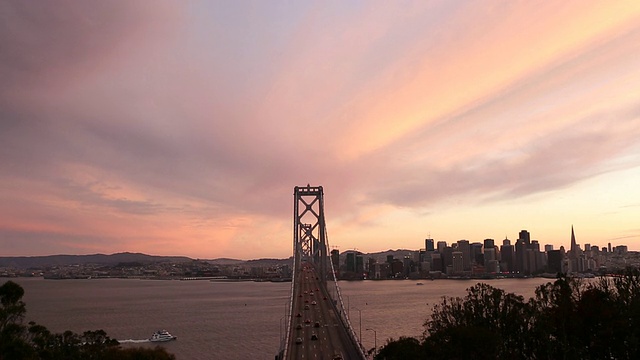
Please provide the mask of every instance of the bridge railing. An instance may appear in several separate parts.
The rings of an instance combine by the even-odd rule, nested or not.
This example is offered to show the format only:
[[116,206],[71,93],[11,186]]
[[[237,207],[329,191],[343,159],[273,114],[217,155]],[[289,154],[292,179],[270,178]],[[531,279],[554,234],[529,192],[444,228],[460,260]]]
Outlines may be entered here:
[[289,302],[285,316],[286,330],[284,336],[284,342],[281,338],[281,348],[279,352],[280,359],[287,359],[287,352],[289,348],[289,341],[291,337],[291,333],[293,325],[291,323],[294,301],[295,287],[297,275],[300,265],[299,266],[300,260],[296,245],[294,244],[293,266],[291,286]]
[[[366,358],[364,349],[362,345],[361,341],[358,337],[353,328],[349,316],[349,311],[346,311],[341,293],[336,276],[336,272],[333,265],[333,261],[329,261],[330,265],[331,272],[328,283],[331,282],[334,288],[335,292],[335,303],[336,309],[347,332],[353,344],[359,351],[361,358],[364,359]],[[329,291],[328,285],[326,290]],[[327,246],[328,244],[328,238],[327,240]]]

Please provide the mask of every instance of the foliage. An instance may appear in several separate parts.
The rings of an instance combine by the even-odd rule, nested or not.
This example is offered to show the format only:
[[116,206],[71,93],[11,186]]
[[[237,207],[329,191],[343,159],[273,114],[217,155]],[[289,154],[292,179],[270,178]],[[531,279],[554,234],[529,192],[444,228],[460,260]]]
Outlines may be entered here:
[[398,360],[421,358],[423,350],[418,339],[410,337],[400,337],[400,339],[395,341],[389,339],[386,346],[383,347],[377,355],[375,359]]
[[425,331],[421,339],[402,338],[395,341],[389,340],[375,359],[567,359],[640,359],[640,272],[636,269],[631,269],[619,277],[598,279],[592,282],[585,282],[578,279],[562,277],[538,287],[534,297],[525,302],[523,297],[480,283],[469,288],[465,297],[444,298],[434,306],[431,317],[424,323]]
[[174,360],[175,356],[169,353],[163,348],[157,347],[153,349],[141,348],[122,349],[117,340],[109,338],[104,330],[89,331],[79,334],[69,331],[60,334],[52,333],[44,326],[31,322],[27,326],[23,325],[26,308],[25,303],[21,300],[24,294],[22,287],[14,282],[8,281],[0,287],[0,360],[18,359],[31,360],[55,360],[59,359],[72,360],[80,359],[103,360],[129,359],[142,360]]

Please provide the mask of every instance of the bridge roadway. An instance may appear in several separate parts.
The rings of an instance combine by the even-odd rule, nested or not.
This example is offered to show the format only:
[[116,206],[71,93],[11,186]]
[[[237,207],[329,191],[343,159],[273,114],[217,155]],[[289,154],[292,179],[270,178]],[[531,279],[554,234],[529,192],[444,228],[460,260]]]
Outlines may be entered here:
[[304,360],[319,360],[358,359],[362,358],[358,350],[351,340],[340,319],[335,306],[324,285],[320,281],[313,266],[303,261],[294,285],[292,323],[288,341],[289,347],[287,359]]

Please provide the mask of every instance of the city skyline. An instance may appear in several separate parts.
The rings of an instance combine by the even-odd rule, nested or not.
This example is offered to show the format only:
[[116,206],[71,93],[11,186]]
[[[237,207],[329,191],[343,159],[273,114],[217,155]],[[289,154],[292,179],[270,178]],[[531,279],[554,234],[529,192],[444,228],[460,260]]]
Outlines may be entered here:
[[572,224],[578,244],[626,245],[630,251],[640,250],[640,81],[640,3],[636,1],[539,3],[423,1],[399,4],[384,2],[230,2],[112,1],[96,4],[77,1],[26,2],[9,0],[0,4],[0,15],[5,29],[0,34],[0,227],[0,256],[137,252],[205,258],[286,258],[292,253],[293,186],[323,186],[329,243],[343,251],[353,248],[366,252],[413,247],[427,237],[450,242],[517,239],[517,232],[527,228],[540,243],[569,247]]

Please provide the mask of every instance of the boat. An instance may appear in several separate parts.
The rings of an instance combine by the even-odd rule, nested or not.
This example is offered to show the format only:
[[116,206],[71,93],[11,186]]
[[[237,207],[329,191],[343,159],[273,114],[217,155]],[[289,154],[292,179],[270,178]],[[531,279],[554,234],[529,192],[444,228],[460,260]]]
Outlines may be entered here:
[[157,330],[149,339],[149,341],[154,342],[164,342],[174,340],[178,339],[177,338],[177,337],[170,334],[168,331],[164,330]]

